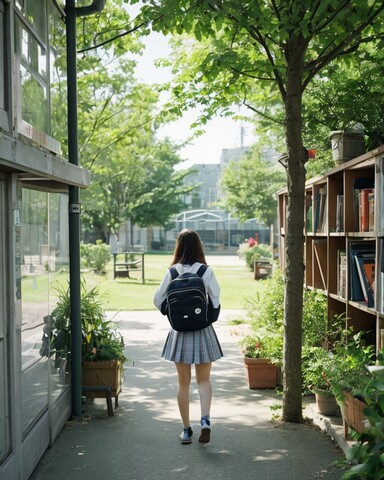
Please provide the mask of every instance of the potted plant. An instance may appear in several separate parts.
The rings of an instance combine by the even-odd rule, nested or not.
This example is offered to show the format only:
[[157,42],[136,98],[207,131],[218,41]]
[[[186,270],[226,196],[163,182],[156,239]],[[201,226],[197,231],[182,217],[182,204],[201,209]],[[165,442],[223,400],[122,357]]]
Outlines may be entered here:
[[372,380],[372,373],[368,370],[367,366],[373,363],[374,355],[374,347],[371,345],[365,346],[363,339],[365,332],[354,333],[352,329],[348,329],[345,342],[341,342],[336,345],[332,361],[332,367],[329,373],[331,388],[341,408],[343,418],[345,437],[347,437],[348,427],[351,427],[358,432],[363,432],[365,427],[365,419],[364,412],[366,405],[363,395],[367,385]]
[[278,364],[280,363],[282,350],[280,347],[280,340],[277,335],[265,335],[262,337],[255,334],[244,337],[240,343],[246,375],[247,382],[250,389],[257,388],[276,388],[278,383]]
[[[87,397],[94,398],[106,398],[106,392],[102,387],[110,387],[111,396],[116,398],[121,390],[122,366],[125,360],[123,339],[111,321],[107,321],[104,312],[97,287],[87,289],[83,281],[81,289],[82,353],[82,383]],[[69,358],[71,350],[70,296],[68,288],[57,288],[58,300],[56,307],[51,313],[52,323],[52,331],[51,350],[59,356]]]
[[353,445],[348,453],[346,463],[349,467],[342,477],[343,480],[362,478],[378,478],[382,477],[383,469],[382,457],[384,453],[384,431],[383,427],[384,419],[384,384],[383,371],[382,367],[378,370],[373,370],[373,377],[367,385],[364,395],[364,399],[366,406],[364,412],[366,419],[366,427],[363,433],[359,433],[356,438],[357,442]]
[[304,348],[302,358],[303,382],[304,391],[308,390],[315,395],[317,409],[320,414],[328,416],[335,416],[340,415],[340,410],[336,398],[331,389],[330,376],[330,372],[332,368],[333,360],[333,354],[321,346]]

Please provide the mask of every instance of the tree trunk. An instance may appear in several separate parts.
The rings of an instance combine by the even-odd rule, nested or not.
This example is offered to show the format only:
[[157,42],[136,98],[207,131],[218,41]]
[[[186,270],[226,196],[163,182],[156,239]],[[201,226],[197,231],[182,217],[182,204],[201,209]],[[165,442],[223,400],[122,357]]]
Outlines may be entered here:
[[283,419],[290,422],[302,422],[302,387],[301,364],[302,329],[303,292],[304,270],[304,202],[305,180],[305,164],[307,160],[307,153],[303,146],[301,133],[302,125],[301,111],[302,95],[302,68],[304,55],[306,48],[305,42],[300,38],[295,41],[291,41],[288,53],[287,86],[285,105],[286,139],[288,158],[287,165],[288,203],[286,241],[285,302],[284,327],[283,396]]

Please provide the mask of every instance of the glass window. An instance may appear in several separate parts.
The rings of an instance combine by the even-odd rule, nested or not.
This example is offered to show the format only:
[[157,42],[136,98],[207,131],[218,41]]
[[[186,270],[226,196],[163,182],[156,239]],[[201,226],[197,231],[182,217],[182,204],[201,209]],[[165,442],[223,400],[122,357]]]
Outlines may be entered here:
[[15,5],[16,7],[20,12],[24,10],[24,1],[26,0],[15,0]]
[[34,0],[27,0],[26,9],[26,17],[28,22],[32,27],[34,31],[42,41],[46,42],[47,16],[47,12],[45,8],[45,2],[38,1]]
[[[58,9],[53,1],[41,2],[34,0],[19,0],[16,4],[15,26],[16,64],[20,85],[18,103],[18,124],[20,133],[25,135],[55,152],[61,156],[61,143],[66,146],[67,118],[67,80],[66,57],[66,41],[65,24]],[[47,135],[40,135],[41,131]]]
[[24,25],[18,19],[16,33],[17,31],[16,45],[20,58],[21,107],[21,113],[22,119],[42,132],[49,133],[48,94],[48,86],[46,68],[46,52]]
[[47,108],[48,106],[47,91],[46,87],[41,84],[24,66],[20,66],[20,74],[22,89],[22,119],[34,127],[43,132],[47,132],[48,128],[48,113]]
[[57,289],[61,284],[65,289],[68,284],[68,201],[67,195],[23,189],[22,194],[21,225],[21,259],[22,337],[22,411],[23,431],[27,430],[48,406],[49,391],[54,400],[66,387],[65,381],[66,359],[50,349],[53,332],[50,314],[57,304]]
[[2,0],[0,0],[0,73],[0,109],[5,109],[5,73],[4,54],[5,50],[4,33],[4,5]]
[[59,12],[54,5],[50,2],[49,31],[50,61],[50,83],[51,135],[63,145],[67,145],[67,76],[66,53],[66,45],[65,41],[66,35],[65,28],[65,24],[61,17]]

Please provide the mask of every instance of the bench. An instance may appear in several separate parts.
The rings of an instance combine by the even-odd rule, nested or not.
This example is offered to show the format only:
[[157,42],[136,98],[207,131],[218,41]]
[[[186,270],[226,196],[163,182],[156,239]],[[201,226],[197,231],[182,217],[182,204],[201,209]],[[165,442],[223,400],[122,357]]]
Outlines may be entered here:
[[23,274],[40,273],[44,273],[45,271],[45,267],[41,263],[40,256],[38,255],[24,255],[24,264],[20,267],[22,267]]
[[119,252],[117,253],[113,253],[114,261],[114,280],[118,277],[123,278],[133,278],[129,275],[133,272],[141,272],[141,277],[143,285],[145,283],[144,266],[144,252]]
[[272,263],[268,261],[255,261],[254,264],[254,278],[255,280],[270,277],[272,273]]

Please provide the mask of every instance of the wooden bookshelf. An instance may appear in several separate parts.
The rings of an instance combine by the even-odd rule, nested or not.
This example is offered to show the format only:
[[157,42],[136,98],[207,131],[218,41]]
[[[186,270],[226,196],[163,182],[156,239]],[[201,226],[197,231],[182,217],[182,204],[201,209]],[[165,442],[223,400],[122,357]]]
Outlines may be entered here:
[[[322,290],[328,297],[328,320],[345,313],[347,326],[353,326],[356,331],[365,329],[369,342],[375,345],[377,351],[384,346],[380,344],[384,331],[384,145],[374,150],[342,164],[315,178],[308,180],[306,184],[304,213],[305,219],[305,247],[304,251],[305,273],[305,287]],[[278,191],[278,210],[280,230],[280,267],[284,272],[285,264],[285,239],[287,232],[286,220],[287,200],[287,190]]]

